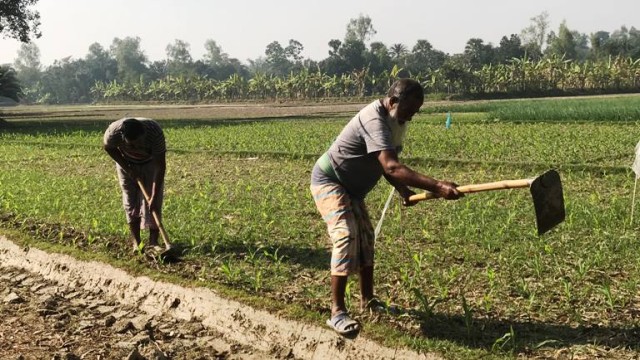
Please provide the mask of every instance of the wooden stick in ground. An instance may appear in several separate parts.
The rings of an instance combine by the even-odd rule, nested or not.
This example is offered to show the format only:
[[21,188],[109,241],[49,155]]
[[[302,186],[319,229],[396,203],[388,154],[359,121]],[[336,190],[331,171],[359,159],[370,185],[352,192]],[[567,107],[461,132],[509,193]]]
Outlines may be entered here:
[[395,191],[395,189],[392,185],[391,190],[391,191],[385,204],[380,218],[374,232],[374,239],[377,239],[379,234],[380,233],[382,224],[387,210],[392,198]]
[[636,191],[638,181],[638,177],[636,177],[634,185],[634,187],[632,199],[631,213],[630,226],[634,225],[633,224],[634,212],[635,205]]
[[[152,211],[152,215],[159,229],[161,235],[163,239],[166,249],[168,249],[172,246],[168,238],[168,235],[165,230],[162,224],[159,216],[156,211]],[[151,201],[151,199],[144,186],[144,185],[140,179],[136,179],[137,183],[143,194],[148,206]]]

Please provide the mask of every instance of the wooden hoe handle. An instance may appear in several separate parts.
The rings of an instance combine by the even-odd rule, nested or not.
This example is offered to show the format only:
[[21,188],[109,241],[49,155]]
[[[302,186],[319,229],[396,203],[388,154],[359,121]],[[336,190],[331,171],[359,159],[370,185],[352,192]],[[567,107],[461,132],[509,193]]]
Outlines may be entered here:
[[[518,180],[506,180],[488,183],[466,185],[457,187],[457,190],[462,193],[470,193],[486,191],[519,188],[529,187],[534,179],[520,179]],[[409,201],[422,201],[436,198],[435,194],[431,192],[424,192],[424,193],[413,195],[409,197]]]
[[[170,243],[168,239],[168,235],[165,230],[158,215],[156,211],[152,211],[152,215],[159,229],[164,242],[166,247],[170,247]],[[144,186],[144,185],[140,179],[136,179],[138,185],[142,192],[145,199],[147,203],[147,207],[150,203],[151,199]]]

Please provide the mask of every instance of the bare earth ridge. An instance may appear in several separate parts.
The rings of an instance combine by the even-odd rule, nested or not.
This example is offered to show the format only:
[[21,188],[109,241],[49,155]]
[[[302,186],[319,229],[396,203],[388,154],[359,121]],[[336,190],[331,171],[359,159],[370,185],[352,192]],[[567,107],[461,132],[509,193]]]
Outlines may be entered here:
[[80,261],[66,255],[45,252],[34,248],[23,249],[0,235],[0,359],[38,359],[43,358],[68,359],[348,359],[438,359],[433,355],[420,354],[403,349],[389,349],[361,336],[353,340],[342,338],[329,329],[293,321],[222,298],[209,289],[181,287],[173,284],[154,281],[147,277],[134,277],[105,263]]

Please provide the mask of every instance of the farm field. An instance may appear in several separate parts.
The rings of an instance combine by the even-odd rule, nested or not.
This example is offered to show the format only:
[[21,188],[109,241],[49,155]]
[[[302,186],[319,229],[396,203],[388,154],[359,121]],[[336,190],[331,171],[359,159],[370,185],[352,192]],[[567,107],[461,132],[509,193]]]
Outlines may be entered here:
[[[528,189],[519,189],[471,194],[458,201],[429,200],[405,209],[396,198],[387,212],[376,250],[376,287],[377,295],[405,310],[400,314],[357,314],[358,280],[352,277],[346,298],[365,328],[360,335],[390,345],[402,345],[421,352],[434,352],[446,358],[632,358],[637,357],[640,315],[640,246],[637,239],[640,211],[631,223],[631,207],[635,176],[630,167],[640,135],[640,95],[585,98],[487,101],[475,103],[427,103],[411,123],[402,159],[412,168],[434,177],[466,184],[534,177],[554,167],[561,174],[567,214],[565,222],[539,238],[536,233],[533,205]],[[98,256],[132,272],[151,273],[178,283],[211,287],[227,296],[293,319],[323,324],[329,313],[329,243],[325,228],[308,191],[311,167],[362,104],[282,106],[232,104],[224,106],[98,106],[2,108],[0,128],[0,231],[20,232],[23,243],[85,257]],[[164,223],[172,239],[187,251],[183,262],[155,265],[142,256],[131,256],[114,164],[100,146],[106,125],[126,114],[157,118],[165,132],[168,148]],[[391,186],[382,181],[366,200],[375,226]],[[444,128],[446,112],[452,112],[452,128]]]

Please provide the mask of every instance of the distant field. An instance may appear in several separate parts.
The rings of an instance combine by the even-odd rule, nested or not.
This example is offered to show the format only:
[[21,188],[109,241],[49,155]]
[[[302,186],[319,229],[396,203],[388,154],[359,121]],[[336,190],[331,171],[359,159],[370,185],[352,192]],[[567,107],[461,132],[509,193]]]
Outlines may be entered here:
[[619,121],[637,121],[640,117],[640,108],[638,108],[638,95],[580,97],[556,99],[551,98],[476,102],[468,103],[435,105],[427,108],[426,112],[434,113],[451,111],[465,113],[483,113],[485,120],[490,121],[551,121],[555,122],[570,121],[602,121],[606,122]]
[[363,104],[355,104],[345,103],[333,105],[311,104],[255,104],[249,103],[244,104],[190,105],[166,105],[160,104],[138,105],[76,105],[54,106],[41,105],[9,107],[1,108],[6,117],[16,120],[40,120],[44,121],[55,120],[112,120],[127,116],[141,116],[162,120],[179,119],[184,120],[257,119],[271,117],[279,117],[306,116],[310,114],[319,114],[330,115],[338,113],[351,113],[360,109]]
[[[387,214],[376,249],[376,290],[381,297],[409,310],[404,316],[360,314],[365,330],[361,335],[453,358],[567,357],[632,357],[638,350],[640,254],[637,238],[640,210],[631,224],[630,220],[634,175],[630,168],[640,133],[640,96],[626,96],[462,103],[428,103],[412,123],[403,157],[412,168],[435,177],[465,184],[533,177],[553,167],[561,173],[565,192],[567,220],[542,238],[536,235],[533,205],[527,189],[471,194],[456,202],[433,200],[404,209],[396,200]],[[310,169],[361,104],[340,105],[274,106],[248,105],[211,106],[27,107],[1,108],[6,125],[0,124],[0,228],[17,229],[36,241],[62,244],[83,254],[98,252],[116,259],[129,259],[127,235],[113,163],[99,146],[108,123],[126,114],[158,118],[165,131],[169,148],[164,217],[170,237],[190,250],[184,262],[160,267],[160,271],[184,282],[210,286],[248,303],[322,325],[329,312],[328,236],[308,192]],[[378,220],[390,187],[382,181],[367,200],[374,223]],[[140,259],[118,263],[134,270],[154,266]],[[357,278],[350,282],[348,302],[358,304]],[[444,128],[446,112],[452,112],[452,128]]]

